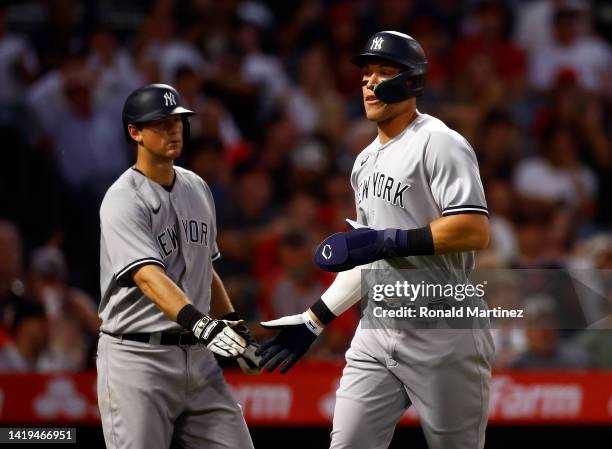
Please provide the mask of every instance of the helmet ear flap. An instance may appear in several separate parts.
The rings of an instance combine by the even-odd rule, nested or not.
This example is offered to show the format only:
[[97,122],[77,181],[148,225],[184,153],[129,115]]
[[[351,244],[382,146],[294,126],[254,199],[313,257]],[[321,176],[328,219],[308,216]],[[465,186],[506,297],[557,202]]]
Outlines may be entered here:
[[416,97],[422,95],[426,79],[426,75],[417,71],[416,75],[413,70],[407,70],[400,73],[388,80],[383,81],[376,85],[373,91],[377,98],[384,103],[389,104],[401,102],[412,97]]
[[413,87],[414,85],[414,77],[410,71],[404,71],[390,79],[383,81],[376,85],[373,91],[375,96],[384,103],[389,104],[401,102],[415,95]]

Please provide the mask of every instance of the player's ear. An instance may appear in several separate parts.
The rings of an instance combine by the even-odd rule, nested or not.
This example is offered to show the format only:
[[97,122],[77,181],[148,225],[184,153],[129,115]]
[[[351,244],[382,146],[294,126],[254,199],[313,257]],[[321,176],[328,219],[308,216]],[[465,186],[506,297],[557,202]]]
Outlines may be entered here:
[[141,130],[137,127],[129,123],[128,127],[128,131],[130,135],[130,136],[136,143],[142,142],[142,134]]

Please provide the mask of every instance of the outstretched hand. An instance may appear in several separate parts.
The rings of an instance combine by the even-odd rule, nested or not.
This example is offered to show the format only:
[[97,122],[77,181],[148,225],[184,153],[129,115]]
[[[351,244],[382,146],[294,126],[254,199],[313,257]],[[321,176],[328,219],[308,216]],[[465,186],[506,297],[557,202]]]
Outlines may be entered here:
[[304,314],[288,316],[278,319],[261,323],[262,326],[268,329],[276,329],[281,331],[275,337],[261,345],[254,354],[261,356],[260,367],[266,367],[267,372],[271,372],[282,365],[280,369],[281,374],[285,374],[309,348],[323,329],[319,327],[307,316],[308,312],[304,312]]

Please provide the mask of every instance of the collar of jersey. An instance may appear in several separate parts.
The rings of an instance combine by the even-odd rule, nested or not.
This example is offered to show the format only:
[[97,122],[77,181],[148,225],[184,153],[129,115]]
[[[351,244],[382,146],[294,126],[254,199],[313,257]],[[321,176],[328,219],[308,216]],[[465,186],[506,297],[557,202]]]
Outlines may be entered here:
[[402,138],[406,132],[413,128],[420,119],[424,114],[419,113],[418,110],[416,112],[417,114],[413,121],[408,125],[396,136],[381,146],[379,136],[376,137],[376,140],[379,146],[376,151],[380,151],[384,149],[388,146],[394,143]]
[[141,171],[135,167],[131,167],[131,169],[137,172],[150,181],[161,186],[162,188],[168,192],[172,191],[177,179],[177,174],[176,170],[173,170],[175,175],[173,178],[171,185],[169,186],[162,185],[153,181],[149,178]]

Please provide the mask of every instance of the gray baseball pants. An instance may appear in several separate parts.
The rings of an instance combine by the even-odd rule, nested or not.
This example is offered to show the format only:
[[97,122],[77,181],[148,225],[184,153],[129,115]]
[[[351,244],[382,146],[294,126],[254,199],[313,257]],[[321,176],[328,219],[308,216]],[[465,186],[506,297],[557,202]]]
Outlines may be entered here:
[[173,436],[185,449],[253,449],[253,445],[240,407],[232,396],[224,379],[220,368],[211,352],[202,345],[186,346],[166,346],[122,340],[102,333],[98,344],[97,365],[98,377],[97,382],[98,400],[106,446],[110,449],[169,449]]
[[485,329],[415,329],[411,330],[363,329],[360,324],[346,356],[347,363],[337,391],[333,425],[331,449],[386,449],[391,442],[396,424],[409,406],[414,405],[430,449],[483,449],[489,402],[489,388],[491,376],[490,362],[494,349],[490,331]]

